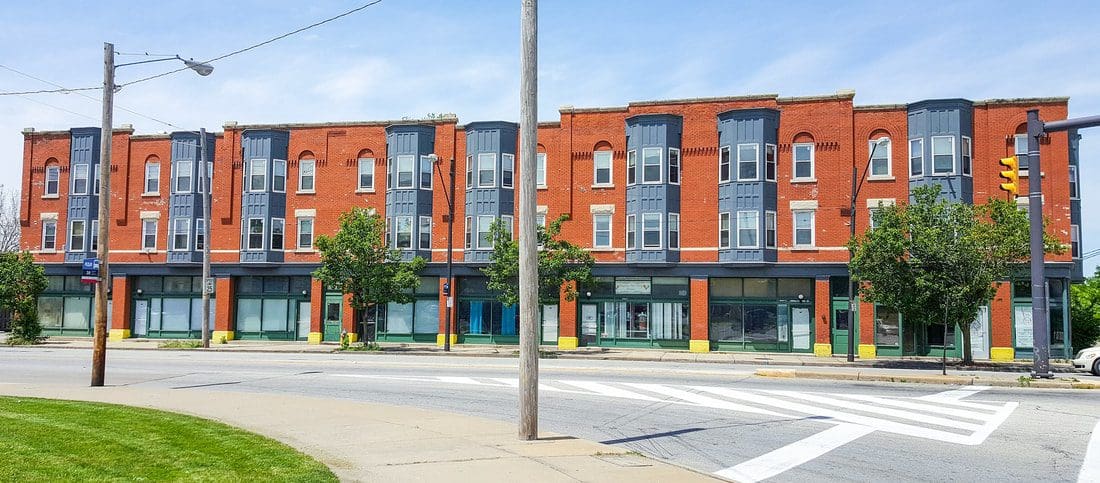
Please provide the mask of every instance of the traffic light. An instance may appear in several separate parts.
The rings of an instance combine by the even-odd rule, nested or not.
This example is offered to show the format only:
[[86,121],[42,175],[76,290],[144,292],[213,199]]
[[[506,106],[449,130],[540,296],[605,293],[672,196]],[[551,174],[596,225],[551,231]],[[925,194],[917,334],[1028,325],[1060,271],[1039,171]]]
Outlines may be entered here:
[[1000,171],[999,174],[1006,182],[1000,183],[1000,189],[1014,196],[1018,196],[1018,187],[1019,173],[1018,162],[1017,157],[1014,156],[1000,159],[999,163],[1008,169]]

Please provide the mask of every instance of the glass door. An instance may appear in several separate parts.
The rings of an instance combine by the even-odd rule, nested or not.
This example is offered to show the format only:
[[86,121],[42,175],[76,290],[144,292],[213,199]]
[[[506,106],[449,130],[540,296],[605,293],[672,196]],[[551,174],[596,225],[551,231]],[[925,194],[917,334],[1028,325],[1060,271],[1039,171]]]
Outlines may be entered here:
[[793,307],[791,310],[791,349],[794,351],[809,351],[811,348],[812,334],[812,320],[809,307]]
[[297,339],[307,339],[310,331],[311,306],[311,302],[307,301],[299,301],[297,305]]
[[135,300],[133,328],[133,337],[145,337],[148,332],[149,300]]
[[550,345],[557,344],[559,325],[558,305],[543,305],[541,308],[541,343]]
[[855,331],[854,337],[858,342],[858,325],[855,321],[857,314],[852,313],[849,309],[847,301],[834,301],[833,316],[831,319],[832,345],[834,355],[844,355],[848,354],[849,344],[848,345],[849,331]]
[[343,309],[343,297],[340,295],[327,295],[325,298],[325,304],[323,328],[323,341],[339,341],[342,329]]

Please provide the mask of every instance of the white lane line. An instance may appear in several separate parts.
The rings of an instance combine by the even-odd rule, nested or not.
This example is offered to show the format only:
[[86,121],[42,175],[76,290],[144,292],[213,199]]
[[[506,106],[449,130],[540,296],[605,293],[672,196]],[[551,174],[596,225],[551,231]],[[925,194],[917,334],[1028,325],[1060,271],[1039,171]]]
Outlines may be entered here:
[[[489,378],[489,379],[506,385],[510,387],[517,388],[519,387],[519,380],[515,378]],[[577,394],[585,394],[585,393],[574,391],[570,391],[562,389],[545,384],[540,383],[539,386],[540,391],[559,392],[567,392]]]
[[876,414],[952,428],[957,428],[969,431],[977,431],[983,427],[977,424],[895,409],[879,407],[861,403],[845,401],[817,395],[786,391],[771,390],[766,392],[774,394],[840,408]]
[[1078,483],[1084,483],[1100,481],[1100,421],[1099,420],[1092,432],[1085,454],[1081,469],[1078,476]]
[[967,387],[945,391],[930,395],[920,397],[920,399],[949,399],[958,400],[992,388],[989,386],[969,386]]
[[485,384],[472,378],[468,377],[442,376],[435,376],[441,382],[458,384],[475,385],[485,385]]
[[962,409],[911,402],[912,401],[891,398],[857,394],[831,394],[834,396],[877,404],[924,412],[941,414],[956,417],[985,421],[991,417],[996,413],[990,412],[978,412]]
[[586,390],[604,396],[631,399],[656,402],[663,400],[635,392],[596,382],[588,381],[559,380],[558,383],[564,384]]
[[714,473],[719,476],[740,482],[750,483],[759,481],[772,477],[810,461],[856,439],[875,431],[874,428],[853,424],[841,424],[763,455],[726,469]]
[[788,418],[793,417],[788,415],[782,414],[769,410],[730,402],[709,397],[701,394],[685,391],[662,385],[657,384],[635,383],[623,383],[624,385],[672,397],[702,406],[720,409],[726,409],[736,411]]

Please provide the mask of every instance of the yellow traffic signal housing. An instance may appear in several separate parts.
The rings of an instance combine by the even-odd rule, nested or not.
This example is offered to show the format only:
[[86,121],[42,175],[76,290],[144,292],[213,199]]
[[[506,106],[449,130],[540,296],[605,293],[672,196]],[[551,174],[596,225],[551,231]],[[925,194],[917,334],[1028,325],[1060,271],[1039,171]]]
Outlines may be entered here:
[[1016,156],[999,159],[1000,164],[1009,169],[1000,171],[999,176],[1007,181],[1000,183],[1000,189],[1014,196],[1018,195],[1019,170]]

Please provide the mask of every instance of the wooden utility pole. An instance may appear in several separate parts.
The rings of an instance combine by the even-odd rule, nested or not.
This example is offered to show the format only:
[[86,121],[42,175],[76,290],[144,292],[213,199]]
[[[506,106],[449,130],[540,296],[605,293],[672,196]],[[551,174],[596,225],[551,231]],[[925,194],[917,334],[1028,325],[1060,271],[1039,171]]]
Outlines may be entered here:
[[520,171],[519,214],[520,355],[519,396],[520,411],[519,438],[523,440],[534,440],[538,438],[538,273],[537,234],[535,224],[536,200],[537,84],[537,0],[522,0],[521,19]]
[[97,257],[100,261],[99,281],[95,286],[94,313],[93,352],[91,386],[99,387],[104,385],[105,359],[108,326],[107,321],[107,290],[110,279],[108,257],[110,240],[109,235],[111,152],[113,129],[114,68],[114,46],[110,43],[104,43],[104,73],[102,105],[102,118],[100,146],[100,193],[98,197],[98,212]]

